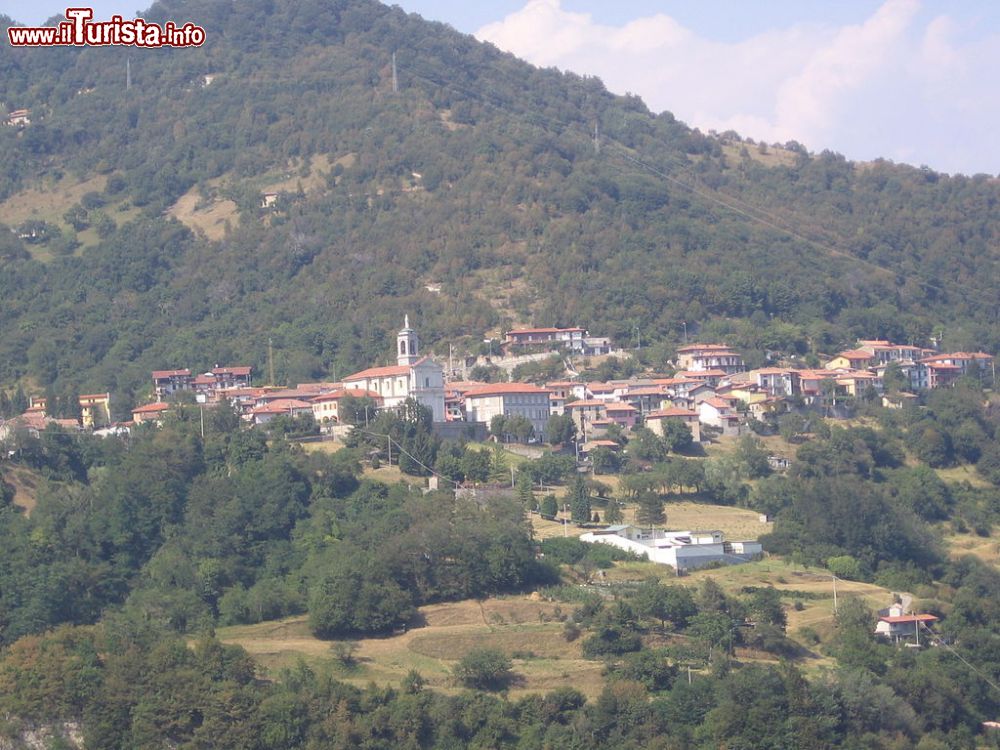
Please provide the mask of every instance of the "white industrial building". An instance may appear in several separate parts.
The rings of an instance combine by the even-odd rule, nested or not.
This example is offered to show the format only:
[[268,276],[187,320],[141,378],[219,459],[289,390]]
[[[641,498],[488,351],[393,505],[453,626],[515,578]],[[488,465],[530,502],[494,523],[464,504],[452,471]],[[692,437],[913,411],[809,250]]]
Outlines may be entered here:
[[722,531],[668,531],[657,529],[644,529],[629,525],[617,525],[585,533],[579,539],[584,542],[608,544],[647,558],[652,562],[668,565],[680,572],[699,568],[714,563],[737,564],[758,559],[762,554],[762,545],[755,541],[725,542]]

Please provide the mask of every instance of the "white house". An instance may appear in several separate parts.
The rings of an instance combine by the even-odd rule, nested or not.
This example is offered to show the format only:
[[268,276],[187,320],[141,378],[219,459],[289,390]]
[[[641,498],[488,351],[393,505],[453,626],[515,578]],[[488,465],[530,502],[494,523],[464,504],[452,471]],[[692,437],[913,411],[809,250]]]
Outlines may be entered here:
[[496,383],[469,390],[465,394],[465,407],[467,421],[489,423],[496,415],[511,416],[523,416],[532,423],[536,436],[543,439],[550,414],[550,391],[531,384],[517,383]]
[[938,618],[930,614],[903,614],[901,607],[896,609],[895,613],[880,616],[875,629],[875,634],[889,639],[896,643],[913,643],[919,645],[921,636],[926,637],[927,631],[933,623],[937,622]]
[[564,346],[570,350],[582,353],[585,345],[583,340],[589,333],[580,327],[562,328],[547,327],[549,328],[527,328],[513,329],[507,333],[504,344],[506,348],[523,347],[541,344],[554,344],[558,346]]
[[738,427],[740,416],[737,412],[735,406],[737,399],[730,399],[717,396],[700,401],[699,408],[699,417],[701,422],[705,424],[723,428],[725,430]]
[[404,320],[404,327],[397,335],[397,365],[367,369],[344,378],[342,385],[344,389],[357,389],[373,391],[380,396],[385,408],[399,407],[406,399],[411,397],[431,410],[433,422],[446,422],[444,378],[443,368],[428,357],[420,357],[419,352],[419,339],[415,330],[410,327],[407,314]]
[[642,529],[629,525],[617,525],[582,534],[579,539],[584,542],[608,544],[646,558],[650,561],[671,566],[679,572],[695,569],[714,563],[737,564],[758,559],[762,554],[762,545],[755,541],[725,542],[722,531],[666,531],[658,529]]
[[744,371],[745,366],[742,356],[731,350],[729,346],[718,344],[704,344],[698,343],[682,346],[677,349],[677,362],[679,370],[696,371],[702,371],[721,370],[724,375]]

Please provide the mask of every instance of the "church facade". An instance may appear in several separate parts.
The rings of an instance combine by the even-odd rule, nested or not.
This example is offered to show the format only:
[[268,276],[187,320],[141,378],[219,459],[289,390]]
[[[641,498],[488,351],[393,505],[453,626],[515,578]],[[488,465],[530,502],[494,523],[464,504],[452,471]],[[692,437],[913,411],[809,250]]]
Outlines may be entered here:
[[445,422],[444,383],[443,368],[428,357],[421,356],[418,333],[409,325],[408,314],[404,320],[404,327],[398,332],[396,346],[397,364],[393,366],[370,368],[349,376],[342,381],[344,388],[359,388],[376,392],[382,397],[384,408],[396,408],[410,397],[431,410],[434,422]]

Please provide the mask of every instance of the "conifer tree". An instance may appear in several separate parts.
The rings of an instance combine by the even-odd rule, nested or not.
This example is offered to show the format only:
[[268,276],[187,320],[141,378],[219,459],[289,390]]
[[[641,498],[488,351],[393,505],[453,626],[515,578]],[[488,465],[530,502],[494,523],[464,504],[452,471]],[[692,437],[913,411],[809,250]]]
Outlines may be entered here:
[[586,523],[590,521],[591,517],[591,503],[589,491],[582,476],[578,475],[571,486],[569,499],[570,501],[571,519],[577,523]]
[[640,525],[650,527],[666,523],[666,515],[664,509],[664,500],[660,495],[652,491],[646,491],[641,494],[638,500],[638,507],[636,513],[636,520]]
[[523,471],[518,473],[516,482],[517,496],[519,500],[527,511],[532,511],[537,509],[537,503],[533,494],[530,475]]

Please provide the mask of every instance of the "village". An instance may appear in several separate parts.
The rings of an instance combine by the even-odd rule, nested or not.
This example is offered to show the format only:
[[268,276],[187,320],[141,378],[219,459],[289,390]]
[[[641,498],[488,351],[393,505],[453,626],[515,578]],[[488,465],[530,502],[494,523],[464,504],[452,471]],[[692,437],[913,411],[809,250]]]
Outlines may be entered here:
[[[488,382],[460,379],[461,372],[422,352],[419,335],[407,316],[396,337],[395,365],[367,368],[334,382],[299,383],[293,386],[255,385],[252,366],[217,366],[201,374],[187,368],[152,371],[150,401],[131,410],[131,421],[114,421],[110,393],[79,395],[80,419],[56,419],[48,414],[44,397],[32,396],[27,411],[0,424],[0,441],[18,427],[37,432],[51,422],[69,430],[89,430],[101,435],[122,434],[139,425],[160,422],[182,394],[205,406],[227,401],[249,426],[265,425],[280,416],[311,417],[322,433],[343,434],[353,421],[341,418],[340,405],[347,399],[363,399],[372,419],[378,410],[393,410],[410,398],[429,409],[435,431],[444,436],[487,435],[499,417],[519,419],[522,429],[491,438],[534,443],[548,442],[546,431],[551,416],[570,415],[579,434],[578,451],[583,458],[596,447],[617,448],[617,443],[606,438],[609,428],[627,433],[642,425],[662,437],[670,420],[686,424],[696,444],[720,435],[737,437],[748,432],[752,422],[773,423],[780,415],[794,410],[834,418],[849,416],[848,405],[856,399],[873,400],[888,408],[901,408],[923,390],[949,387],[964,376],[991,380],[995,375],[995,357],[982,352],[944,352],[882,340],[859,340],[854,348],[834,355],[820,368],[802,368],[780,363],[748,370],[740,353],[722,343],[692,343],[679,346],[669,372],[600,382],[583,380],[572,368],[571,358],[628,354],[614,348],[609,338],[590,337],[585,328],[515,328],[504,335],[503,352],[516,358],[565,357],[567,376],[542,382]],[[894,378],[895,388],[887,389],[886,380]]]
[[[151,374],[151,401],[132,409],[130,421],[113,421],[110,393],[80,395],[80,420],[50,418],[44,397],[32,397],[27,412],[0,424],[0,442],[22,429],[36,436],[51,423],[70,431],[89,431],[101,436],[126,435],[136,429],[156,429],[180,403],[207,406],[229,403],[249,429],[264,428],[283,416],[312,424],[318,439],[344,439],[356,425],[372,422],[380,411],[398,410],[410,399],[425,407],[438,436],[522,444],[524,450],[539,450],[539,443],[563,443],[565,435],[547,435],[553,417],[570,417],[573,428],[572,446],[554,446],[575,456],[577,472],[597,473],[590,458],[599,450],[621,452],[624,437],[645,426],[661,439],[683,424],[695,446],[741,436],[792,411],[837,419],[850,415],[849,403],[863,397],[895,410],[917,400],[920,390],[950,387],[961,377],[993,378],[994,358],[985,353],[946,352],[878,340],[859,340],[854,348],[831,357],[821,368],[799,368],[778,363],[749,370],[739,352],[720,342],[679,345],[669,372],[609,381],[589,381],[576,375],[572,360],[604,355],[628,356],[606,338],[591,337],[585,328],[517,328],[507,332],[496,361],[558,356],[565,363],[567,378],[542,382],[488,382],[459,379],[462,371],[423,354],[419,335],[407,316],[396,336],[395,365],[366,368],[334,382],[301,383],[294,386],[255,385],[252,366],[216,366],[201,374],[187,368],[155,371]],[[718,529],[669,530],[637,524],[634,517],[631,523],[575,523],[574,536],[584,543],[610,546],[686,575],[701,568],[736,565],[763,559],[763,547],[757,539],[730,540]],[[934,615],[909,612],[899,603],[880,613],[875,634],[899,645],[917,646],[933,634]],[[511,493],[514,482],[505,487],[463,486],[456,491],[477,502],[488,502],[492,491]],[[768,456],[773,469],[786,469],[787,458]],[[428,480],[428,491],[442,486],[434,474]],[[561,518],[549,516],[566,530],[566,512]],[[898,385],[889,391],[887,377]]]

